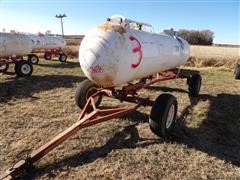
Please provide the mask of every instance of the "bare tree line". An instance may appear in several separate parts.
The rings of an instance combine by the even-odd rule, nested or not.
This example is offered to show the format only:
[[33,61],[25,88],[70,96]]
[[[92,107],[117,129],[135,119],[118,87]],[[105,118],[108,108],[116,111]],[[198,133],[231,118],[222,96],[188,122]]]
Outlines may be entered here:
[[214,32],[210,30],[191,30],[181,29],[178,31],[178,35],[188,41],[190,44],[195,45],[212,45],[213,43],[214,36]]

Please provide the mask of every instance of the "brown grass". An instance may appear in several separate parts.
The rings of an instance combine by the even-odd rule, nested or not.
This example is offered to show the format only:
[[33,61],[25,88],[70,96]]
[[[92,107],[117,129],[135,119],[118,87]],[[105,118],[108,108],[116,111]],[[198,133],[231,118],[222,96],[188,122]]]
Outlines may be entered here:
[[[81,130],[78,134],[63,144],[36,164],[37,169],[27,174],[23,179],[157,179],[240,179],[240,173],[240,110],[240,88],[239,81],[235,80],[232,73],[214,68],[201,69],[203,77],[203,83],[200,96],[196,98],[188,98],[186,81],[179,79],[158,84],[141,92],[141,96],[148,96],[154,99],[161,93],[167,92],[171,93],[177,97],[179,107],[178,114],[178,124],[171,138],[166,140],[157,137],[150,130],[147,122],[150,108],[140,108],[137,112],[122,118],[116,119]],[[74,103],[74,96],[77,85],[85,78],[80,69],[76,59],[63,64],[56,60],[48,61],[40,59],[39,65],[34,65],[34,73],[32,77],[25,79],[7,75],[0,75],[0,174],[15,162],[24,157],[30,152],[52,138],[52,137],[76,122],[80,111]],[[113,101],[105,98],[102,105],[120,105],[119,101]]]
[[63,49],[64,53],[65,53],[71,58],[78,58],[79,50],[79,46],[70,45],[72,46],[69,45],[67,46]]
[[230,47],[212,46],[191,46],[191,57],[186,65],[188,66],[197,67],[223,67],[233,69],[236,64],[239,63],[240,63],[240,47]]
[[65,39],[66,41],[67,46],[79,46],[82,40],[83,39]]

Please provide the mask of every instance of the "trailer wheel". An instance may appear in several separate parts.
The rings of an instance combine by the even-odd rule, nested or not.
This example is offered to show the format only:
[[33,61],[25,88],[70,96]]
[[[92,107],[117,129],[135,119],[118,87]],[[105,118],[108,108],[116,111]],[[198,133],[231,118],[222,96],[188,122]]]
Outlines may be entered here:
[[2,73],[6,73],[9,67],[9,65],[7,64],[4,64],[0,65],[0,72]]
[[38,64],[39,60],[38,56],[37,56],[33,54],[32,54],[28,56],[28,61],[33,64]]
[[[92,95],[97,92],[97,90],[98,86],[89,80],[87,79],[83,81],[82,81],[77,88],[75,95],[75,101],[78,107],[82,109],[83,109],[85,105],[87,102],[88,98]],[[97,96],[95,99],[94,97],[95,101],[96,107],[101,103],[102,97],[103,96]],[[89,108],[88,110],[90,110]]]
[[189,95],[194,97],[198,96],[200,91],[201,85],[201,83],[202,79],[200,74],[193,74],[191,78],[188,79],[188,85]]
[[16,74],[20,77],[24,77],[31,76],[33,69],[32,64],[29,62],[25,60],[21,60],[21,61],[15,63],[15,70]]
[[237,65],[236,65],[234,73],[235,73],[235,79],[240,79],[240,64],[239,64]]
[[177,101],[175,97],[173,95],[169,94],[163,94],[159,96],[158,97],[155,101],[150,113],[149,122],[150,128],[153,133],[160,137],[166,138],[167,137],[170,135],[171,131],[176,123],[177,105]]
[[49,60],[52,58],[51,54],[49,53],[45,53],[44,55],[44,59]]
[[60,53],[59,60],[61,62],[66,62],[67,58],[67,55],[63,53],[61,55]]

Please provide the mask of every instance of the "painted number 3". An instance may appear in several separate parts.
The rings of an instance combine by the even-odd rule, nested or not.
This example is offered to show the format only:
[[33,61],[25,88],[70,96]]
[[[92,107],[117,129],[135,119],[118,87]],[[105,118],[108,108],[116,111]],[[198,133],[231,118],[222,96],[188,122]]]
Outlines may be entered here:
[[139,53],[139,55],[140,55],[137,63],[135,63],[131,64],[132,69],[133,68],[137,68],[140,64],[142,60],[142,50],[140,42],[133,36],[131,36],[128,38],[132,41],[136,41],[138,45],[138,46],[132,49],[132,52],[135,53]]

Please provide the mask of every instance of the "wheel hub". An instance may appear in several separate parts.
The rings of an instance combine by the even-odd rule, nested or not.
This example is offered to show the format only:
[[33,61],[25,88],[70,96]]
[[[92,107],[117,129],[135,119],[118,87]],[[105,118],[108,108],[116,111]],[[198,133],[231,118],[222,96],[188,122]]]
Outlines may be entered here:
[[66,59],[66,57],[65,56],[61,56],[62,61],[65,61]]
[[24,64],[23,66],[22,64],[21,70],[23,74],[29,74],[31,70],[30,66],[28,64]]
[[37,62],[37,58],[36,57],[32,57],[31,59],[32,63],[36,63]]
[[0,65],[0,70],[5,70],[7,66],[6,64],[2,64],[4,65]]

